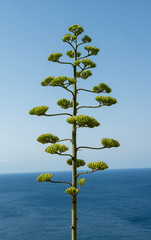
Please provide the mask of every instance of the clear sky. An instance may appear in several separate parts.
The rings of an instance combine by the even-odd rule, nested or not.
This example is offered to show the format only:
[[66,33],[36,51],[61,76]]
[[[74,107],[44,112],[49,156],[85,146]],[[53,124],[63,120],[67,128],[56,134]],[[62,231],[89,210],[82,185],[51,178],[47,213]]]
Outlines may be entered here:
[[[49,106],[49,113],[65,112],[56,105],[57,100],[64,97],[70,99],[70,94],[62,89],[49,87],[41,87],[40,82],[45,78],[52,75],[57,76],[62,75],[73,76],[70,66],[50,62],[46,60],[50,53],[60,52],[64,53],[71,48],[61,40],[68,31],[68,27],[74,24],[81,25],[85,30],[84,34],[89,35],[92,39],[92,45],[101,49],[98,56],[90,58],[98,65],[93,71],[93,76],[85,80],[79,80],[78,85],[90,89],[95,85],[101,82],[108,84],[112,89],[110,96],[116,97],[118,103],[110,107],[88,110],[80,110],[79,114],[87,114],[96,118],[100,122],[101,126],[93,129],[86,128],[78,129],[78,146],[83,145],[97,147],[101,147],[101,139],[105,137],[117,139],[122,147],[98,151],[92,150],[81,150],[77,156],[87,162],[94,161],[104,161],[112,168],[138,168],[151,167],[151,84],[151,0],[96,0],[90,1],[54,0],[25,0],[0,0],[0,34],[0,106],[1,112],[0,123],[0,173],[19,172],[27,172],[68,170],[72,169],[66,163],[66,158],[48,154],[44,151],[45,146],[37,142],[36,138],[43,133],[51,133],[63,138],[71,138],[71,125],[65,122],[67,116],[50,118],[32,116],[28,114],[29,110],[36,106],[45,105]],[[81,92],[78,97],[80,104],[95,105],[95,94]],[[66,143],[71,149],[70,143]]]

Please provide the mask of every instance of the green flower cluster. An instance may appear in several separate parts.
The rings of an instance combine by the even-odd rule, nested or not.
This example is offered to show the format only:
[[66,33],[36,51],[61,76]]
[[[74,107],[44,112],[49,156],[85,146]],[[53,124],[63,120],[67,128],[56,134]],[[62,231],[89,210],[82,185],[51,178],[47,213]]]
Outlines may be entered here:
[[120,146],[119,142],[116,140],[107,138],[103,138],[102,140],[102,144],[105,148],[118,147]]
[[64,54],[58,53],[53,53],[49,55],[48,60],[49,61],[55,62],[59,61],[59,58]]
[[44,174],[41,174],[37,179],[38,182],[49,182],[50,180],[53,176],[52,174],[48,173]]
[[68,150],[69,150],[67,146],[66,145],[54,144],[50,146],[48,146],[45,150],[46,152],[52,154],[56,154],[66,152]]
[[[57,103],[61,108],[66,109],[67,109],[73,106],[73,100],[71,101],[64,98],[59,100],[58,99]],[[76,106],[78,106],[78,102],[76,102]]]
[[68,79],[66,76],[61,76],[54,78],[51,83],[51,86],[60,86],[61,85],[62,86],[64,82]]
[[108,166],[105,162],[101,161],[96,161],[98,162],[91,162],[86,165],[91,169],[96,170],[104,170],[108,168]]
[[44,115],[49,108],[50,107],[44,106],[39,106],[32,108],[29,112],[30,115],[35,115],[39,116]]
[[62,41],[64,42],[68,42],[67,43],[72,41],[76,41],[75,40],[77,37],[75,35],[67,34],[63,37]]
[[68,81],[70,85],[73,84],[75,84],[77,82],[75,78],[68,78]]
[[85,36],[81,39],[83,43],[91,42],[92,40],[89,36],[85,35],[83,35]]
[[97,100],[95,101],[98,101],[101,105],[106,106],[110,106],[117,103],[117,100],[114,98],[107,96],[98,96],[94,98]]
[[75,66],[79,66],[81,62],[81,60],[76,60],[74,63]]
[[50,86],[52,81],[54,78],[53,76],[48,76],[48,77],[44,79],[41,83],[42,86]]
[[92,61],[89,59],[86,58],[82,60],[82,64],[83,63],[85,67],[89,67],[94,68],[96,67],[96,64]]
[[[68,50],[66,53],[66,55],[70,57],[70,58],[74,58],[75,56],[75,52],[71,50]],[[80,57],[81,56],[81,52],[77,52],[77,57]]]
[[86,79],[93,74],[92,73],[90,70],[85,70],[87,71],[82,71],[80,75],[80,76],[82,79]]
[[64,82],[68,80],[68,84],[70,85],[76,83],[76,79],[72,78],[68,78],[65,76],[59,76],[55,78],[56,77],[50,76],[48,77],[41,82],[41,85],[44,86],[54,86],[52,87],[57,86],[64,86]]
[[104,83],[100,83],[99,85],[93,87],[93,91],[97,93],[105,92],[106,93],[110,93],[112,91],[110,87]]
[[44,134],[40,135],[37,139],[37,141],[43,143],[41,144],[51,143],[55,143],[59,141],[59,138],[57,136],[50,134]]
[[73,33],[73,34],[77,36],[81,34],[84,30],[82,27],[76,24],[75,24],[70,27],[68,27],[68,30]]
[[[82,166],[86,165],[85,161],[80,159],[76,159],[76,164],[77,168],[78,168]],[[72,166],[72,159],[68,159],[67,162],[67,164]]]
[[87,67],[92,68],[96,67],[96,64],[92,61],[89,59],[86,58],[82,60],[76,60],[74,63],[75,66],[79,66],[82,61],[83,64],[85,69]]
[[67,188],[65,192],[68,194],[73,195],[77,195],[78,191],[78,189],[74,187],[69,187],[71,188]]
[[84,71],[80,72],[82,71],[78,72],[76,72],[76,76],[77,78],[81,77],[82,79],[86,79],[92,75],[92,72],[89,70]]
[[86,179],[82,178],[84,179],[79,179],[78,181],[78,185],[81,187],[86,181]]
[[85,46],[85,48],[84,46],[85,50],[87,50],[89,55],[97,55],[100,50],[99,48],[90,46]]
[[85,115],[76,115],[78,116],[73,116],[69,117],[66,121],[70,124],[78,123],[76,124],[80,127],[87,127],[91,128],[99,126],[100,124],[97,120],[92,117]]

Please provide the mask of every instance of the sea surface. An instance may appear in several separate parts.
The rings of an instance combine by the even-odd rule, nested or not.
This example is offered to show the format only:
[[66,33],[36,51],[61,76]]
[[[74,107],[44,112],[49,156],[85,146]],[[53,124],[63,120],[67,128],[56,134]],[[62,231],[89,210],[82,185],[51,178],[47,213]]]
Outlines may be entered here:
[[[82,187],[78,196],[78,240],[151,240],[151,169],[129,169],[124,170],[107,170],[89,174],[82,175],[87,181]],[[71,234],[70,227],[71,225],[71,196],[64,193],[67,186],[63,184],[43,183],[35,182],[39,173],[24,173],[20,174],[0,174],[0,240],[71,240]],[[53,172],[55,181],[71,181],[71,172]]]

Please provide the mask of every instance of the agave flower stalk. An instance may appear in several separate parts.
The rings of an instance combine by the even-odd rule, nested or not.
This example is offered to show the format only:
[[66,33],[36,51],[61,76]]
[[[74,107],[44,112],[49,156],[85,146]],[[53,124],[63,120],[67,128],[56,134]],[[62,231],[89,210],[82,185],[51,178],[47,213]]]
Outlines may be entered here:
[[[32,108],[29,112],[29,114],[39,116],[68,116],[66,122],[72,125],[72,131],[71,138],[67,136],[65,139],[61,139],[57,136],[50,133],[45,133],[41,135],[37,138],[37,141],[43,144],[51,144],[44,150],[50,154],[56,154],[60,156],[64,156],[70,158],[65,162],[72,167],[72,182],[62,181],[58,181],[52,180],[53,176],[52,173],[45,173],[40,175],[37,179],[38,182],[63,183],[69,185],[65,192],[72,196],[72,213],[71,236],[71,240],[77,240],[77,196],[82,186],[87,180],[83,178],[78,180],[79,176],[84,174],[91,173],[104,170],[108,168],[108,166],[104,161],[89,162],[87,166],[91,170],[77,173],[77,169],[86,165],[86,162],[83,160],[78,158],[77,156],[79,149],[87,149],[100,150],[106,148],[119,147],[120,145],[118,141],[113,139],[105,138],[101,140],[102,145],[98,147],[88,146],[77,146],[77,129],[82,127],[86,127],[91,128],[98,127],[100,124],[96,119],[91,116],[81,114],[77,114],[80,109],[85,108],[99,108],[105,106],[110,106],[115,104],[118,102],[115,98],[108,96],[96,96],[95,100],[100,104],[96,106],[79,106],[79,103],[77,101],[77,95],[80,91],[84,91],[88,93],[93,93],[97,94],[102,93],[107,93],[107,94],[111,92],[111,88],[104,83],[100,83],[91,89],[77,88],[78,78],[85,80],[92,75],[91,69],[95,68],[96,64],[88,57],[94,56],[98,54],[100,50],[96,47],[90,46],[88,45],[83,48],[88,52],[81,57],[81,52],[78,51],[80,46],[89,43],[93,40],[88,36],[84,35],[80,43],[78,37],[82,34],[84,30],[82,27],[75,24],[67,29],[71,32],[67,34],[63,37],[62,41],[68,44],[72,49],[68,50],[66,54],[73,62],[67,62],[59,60],[64,55],[61,53],[51,53],[48,58],[48,61],[55,62],[61,64],[65,64],[70,65],[73,69],[73,76],[56,76],[58,77],[50,76],[46,77],[41,83],[42,86],[60,87],[67,91],[71,94],[72,99],[68,99],[64,98],[58,100],[57,103],[61,108],[66,110],[72,107],[72,113],[67,112],[59,113],[53,113],[47,114],[49,107],[47,106],[39,106]],[[59,143],[63,141],[70,141],[72,144],[72,150],[70,154],[65,152],[69,150],[69,147],[63,144]]]

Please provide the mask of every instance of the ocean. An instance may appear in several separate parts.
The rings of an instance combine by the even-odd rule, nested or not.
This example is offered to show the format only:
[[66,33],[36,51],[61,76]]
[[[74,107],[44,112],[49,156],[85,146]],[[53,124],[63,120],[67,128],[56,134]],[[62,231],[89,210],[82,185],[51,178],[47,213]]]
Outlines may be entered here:
[[[130,169],[114,170],[110,170],[101,171],[94,173],[82,175],[87,181],[81,188],[78,198],[78,240],[151,240],[151,169]],[[70,229],[71,223],[71,196],[63,192],[67,188],[66,184],[43,183],[36,182],[36,178],[40,173],[21,173],[19,174],[0,174],[0,240],[71,240],[71,233]],[[53,172],[55,181],[71,181],[71,172]]]

